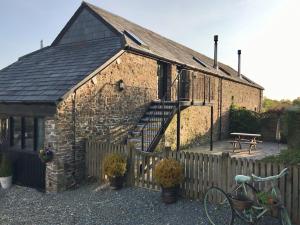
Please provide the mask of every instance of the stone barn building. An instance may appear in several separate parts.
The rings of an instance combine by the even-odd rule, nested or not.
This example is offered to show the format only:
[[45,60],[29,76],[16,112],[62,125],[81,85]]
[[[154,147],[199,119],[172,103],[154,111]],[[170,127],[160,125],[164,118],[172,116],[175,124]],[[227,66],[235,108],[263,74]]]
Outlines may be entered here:
[[[14,63],[0,71],[0,117],[1,121],[0,140],[0,150],[11,154],[14,161],[14,179],[16,183],[41,189],[52,192],[62,191],[75,186],[84,178],[85,161],[84,139],[89,138],[118,144],[132,142],[140,151],[152,151],[162,145],[174,148],[195,145],[227,137],[228,130],[228,115],[230,106],[234,104],[252,110],[261,111],[263,88],[235,70],[217,61],[217,35],[215,39],[215,58],[213,59],[175,42],[118,16],[87,3],[83,2],[51,45],[21,57]],[[37,151],[48,146],[54,151],[54,159],[45,165],[39,159]],[[176,138],[176,133],[180,133],[180,140]]]

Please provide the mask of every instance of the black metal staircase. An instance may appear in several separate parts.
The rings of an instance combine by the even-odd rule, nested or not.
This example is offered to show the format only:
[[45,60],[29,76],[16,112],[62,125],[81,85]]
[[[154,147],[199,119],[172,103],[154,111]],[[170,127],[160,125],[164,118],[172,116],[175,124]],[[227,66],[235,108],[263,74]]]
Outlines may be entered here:
[[177,103],[169,101],[153,101],[147,111],[141,119],[139,123],[134,131],[132,131],[132,137],[130,140],[131,143],[134,143],[136,149],[141,151],[150,152],[154,150],[172,119],[176,113],[177,109]]
[[[210,78],[203,75],[195,76],[188,73],[186,69],[182,69],[169,87],[170,92],[172,89],[173,100],[168,100],[172,98],[167,91],[165,95],[161,100],[156,100],[151,103],[148,109],[139,122],[135,129],[131,132],[131,136],[128,141],[134,144],[136,149],[145,152],[153,152],[174,116],[177,112],[177,130],[180,125],[180,111],[185,108],[191,105],[210,105],[213,100],[213,86]],[[180,132],[177,132],[177,146],[180,142]]]

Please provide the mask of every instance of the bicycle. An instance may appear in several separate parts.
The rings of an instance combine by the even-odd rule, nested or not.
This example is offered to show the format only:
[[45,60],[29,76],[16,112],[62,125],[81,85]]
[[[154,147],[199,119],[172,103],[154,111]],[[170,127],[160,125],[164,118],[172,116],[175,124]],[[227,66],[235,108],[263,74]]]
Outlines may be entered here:
[[[234,223],[235,215],[247,223],[252,224],[257,224],[261,218],[274,209],[278,209],[280,224],[283,225],[292,225],[286,208],[281,200],[281,195],[279,189],[274,185],[274,181],[284,176],[288,173],[288,169],[285,168],[277,175],[266,177],[264,178],[256,176],[253,173],[251,176],[239,175],[235,176],[236,186],[230,193],[226,193],[221,189],[217,187],[213,187],[209,188],[204,197],[204,205],[206,216],[212,225],[222,225],[226,224],[231,225]],[[252,182],[271,182],[271,189],[266,192],[261,192],[251,185]],[[222,213],[225,217],[221,217]]]

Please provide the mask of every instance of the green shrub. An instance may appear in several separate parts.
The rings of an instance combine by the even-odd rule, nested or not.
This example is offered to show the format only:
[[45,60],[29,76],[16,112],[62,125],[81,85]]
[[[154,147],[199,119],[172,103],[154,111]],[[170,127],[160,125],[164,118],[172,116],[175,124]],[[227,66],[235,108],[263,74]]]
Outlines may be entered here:
[[1,159],[0,170],[0,177],[7,177],[12,176],[12,167],[11,162],[7,156],[6,155],[2,155]]
[[289,148],[294,149],[300,149],[300,108],[296,107],[293,108],[287,111],[287,115],[288,133],[288,144]]
[[230,109],[230,122],[229,129],[230,133],[233,132],[253,133],[257,133],[261,131],[261,127],[260,114],[256,112],[248,110],[243,108],[239,108],[232,105]]
[[112,154],[107,155],[104,160],[104,171],[105,173],[109,178],[120,177],[124,176],[126,172],[126,168],[127,164],[126,162],[126,158],[124,157],[120,154],[116,153],[112,153]]
[[278,155],[272,156],[268,156],[262,159],[262,161],[267,162],[282,163],[286,165],[295,165],[300,163],[300,149],[290,149],[288,150],[284,150]]

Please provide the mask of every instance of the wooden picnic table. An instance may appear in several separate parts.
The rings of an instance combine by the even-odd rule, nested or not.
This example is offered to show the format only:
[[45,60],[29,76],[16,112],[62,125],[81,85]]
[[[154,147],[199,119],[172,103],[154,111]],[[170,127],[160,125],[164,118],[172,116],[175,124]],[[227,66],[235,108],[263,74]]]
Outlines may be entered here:
[[233,152],[237,149],[239,145],[239,149],[242,149],[242,143],[250,145],[249,146],[249,154],[251,154],[251,150],[256,148],[257,143],[259,143],[262,141],[258,141],[257,138],[261,137],[261,134],[243,133],[234,132],[229,134],[234,137],[234,140],[229,142],[232,143],[233,147]]

